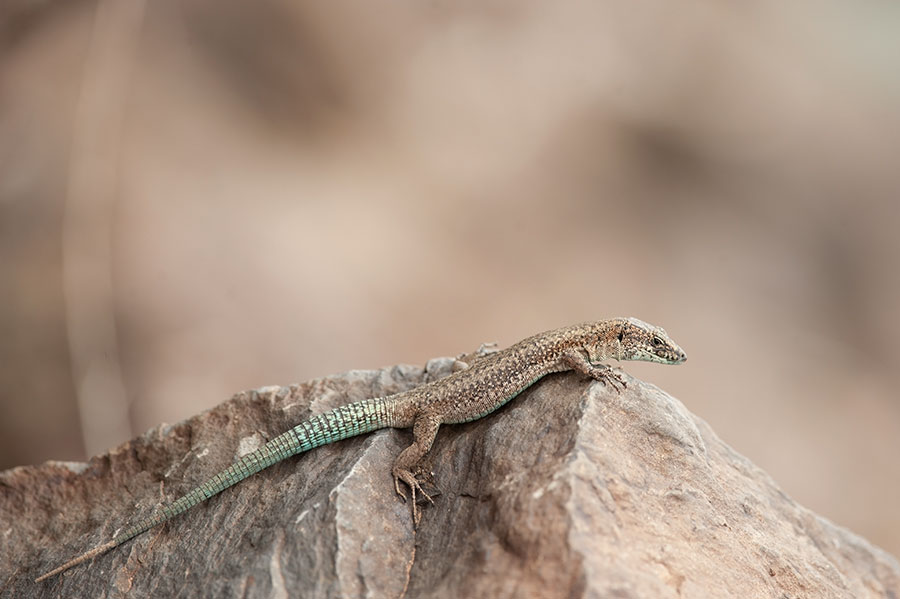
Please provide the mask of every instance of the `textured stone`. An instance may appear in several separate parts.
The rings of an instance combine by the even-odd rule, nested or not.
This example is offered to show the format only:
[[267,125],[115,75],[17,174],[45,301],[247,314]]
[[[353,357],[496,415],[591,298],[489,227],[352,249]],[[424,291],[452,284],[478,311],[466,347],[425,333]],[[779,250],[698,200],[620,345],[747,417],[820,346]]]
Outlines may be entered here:
[[357,371],[286,388],[271,387],[238,395],[214,409],[179,424],[161,426],[85,464],[52,463],[0,472],[0,597],[400,597],[539,597],[835,597],[900,597],[900,567],[893,557],[790,500],[765,473],[728,447],[681,403],[653,386],[630,378],[628,390],[620,394],[575,374],[552,375],[491,416],[469,424],[443,427],[427,461],[440,491],[435,506],[426,505],[421,526],[413,531],[408,507],[395,496],[389,471],[394,457],[408,444],[411,432],[388,430],[330,445],[290,459],[248,479],[170,522],[55,578],[36,585],[32,578],[100,542],[133,518],[149,513],[159,500],[176,498],[253,448],[301,420],[345,402],[400,391],[447,372],[450,360],[433,360],[425,370],[407,366],[369,372]]

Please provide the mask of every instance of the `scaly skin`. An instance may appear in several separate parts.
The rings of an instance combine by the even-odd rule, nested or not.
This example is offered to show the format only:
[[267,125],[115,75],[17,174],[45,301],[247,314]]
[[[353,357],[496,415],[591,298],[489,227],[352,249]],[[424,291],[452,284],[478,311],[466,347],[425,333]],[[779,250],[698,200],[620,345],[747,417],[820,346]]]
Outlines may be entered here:
[[505,349],[484,355],[468,365],[459,361],[457,371],[444,378],[402,393],[345,405],[301,423],[236,462],[184,496],[159,508],[155,514],[127,528],[109,541],[35,579],[39,582],[103,553],[168,520],[251,475],[288,457],[327,444],[387,427],[412,428],[414,440],[397,458],[392,469],[396,492],[405,500],[406,496],[400,486],[401,481],[410,488],[413,523],[417,525],[420,519],[415,497],[418,492],[433,503],[416,478],[421,460],[431,447],[441,424],[463,423],[478,419],[496,410],[546,375],[567,370],[576,370],[617,389],[626,387],[621,375],[600,362],[608,359],[649,361],[676,365],[685,361],[686,355],[663,330],[633,318],[616,318],[557,329],[532,336]]

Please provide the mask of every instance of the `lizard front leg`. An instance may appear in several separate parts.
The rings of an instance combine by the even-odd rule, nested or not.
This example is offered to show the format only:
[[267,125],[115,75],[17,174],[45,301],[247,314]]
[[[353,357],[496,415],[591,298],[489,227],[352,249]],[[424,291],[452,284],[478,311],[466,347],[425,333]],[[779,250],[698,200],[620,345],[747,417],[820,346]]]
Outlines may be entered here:
[[594,364],[589,361],[584,351],[574,349],[567,352],[561,357],[564,364],[572,369],[587,375],[603,383],[611,386],[619,392],[626,387],[626,381],[621,373],[604,364]]
[[406,496],[398,484],[402,480],[410,489],[412,510],[414,526],[418,526],[421,516],[416,503],[416,492],[420,492],[428,501],[434,504],[433,499],[422,488],[414,472],[417,468],[420,461],[430,449],[433,443],[440,425],[440,420],[432,415],[417,415],[413,425],[414,442],[402,451],[395,461],[392,471],[396,492],[406,501]]

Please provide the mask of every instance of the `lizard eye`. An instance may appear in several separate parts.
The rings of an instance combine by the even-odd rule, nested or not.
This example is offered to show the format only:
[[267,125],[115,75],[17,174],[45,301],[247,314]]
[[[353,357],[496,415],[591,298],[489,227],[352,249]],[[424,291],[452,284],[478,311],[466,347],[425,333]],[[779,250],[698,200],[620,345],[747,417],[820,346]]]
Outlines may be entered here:
[[655,336],[651,338],[651,345],[654,347],[658,348],[664,345],[662,340],[658,337]]

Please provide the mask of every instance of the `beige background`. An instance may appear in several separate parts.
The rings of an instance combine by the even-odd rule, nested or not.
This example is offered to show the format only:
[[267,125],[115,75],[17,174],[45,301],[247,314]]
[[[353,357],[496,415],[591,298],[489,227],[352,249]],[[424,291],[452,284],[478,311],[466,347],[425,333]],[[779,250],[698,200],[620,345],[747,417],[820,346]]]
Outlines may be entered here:
[[664,326],[690,355],[684,367],[626,364],[627,371],[663,387],[711,424],[723,439],[764,468],[797,500],[897,554],[900,550],[900,342],[900,158],[900,12],[893,3],[764,2],[363,2],[109,0],[35,3],[22,0],[0,4],[0,468],[55,459],[83,460],[164,421],[176,422],[248,388],[468,351],[489,340],[505,345],[543,329],[607,316],[632,315]]

